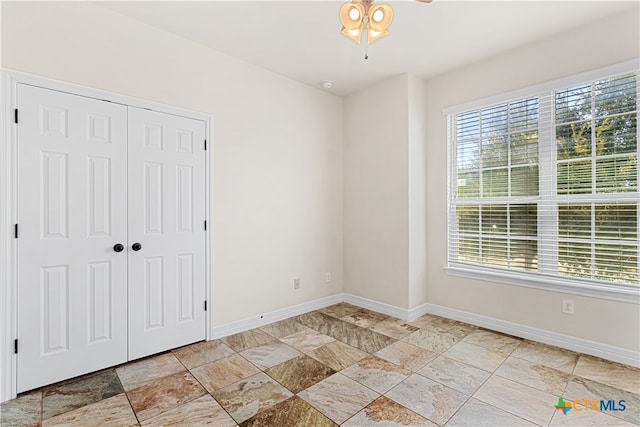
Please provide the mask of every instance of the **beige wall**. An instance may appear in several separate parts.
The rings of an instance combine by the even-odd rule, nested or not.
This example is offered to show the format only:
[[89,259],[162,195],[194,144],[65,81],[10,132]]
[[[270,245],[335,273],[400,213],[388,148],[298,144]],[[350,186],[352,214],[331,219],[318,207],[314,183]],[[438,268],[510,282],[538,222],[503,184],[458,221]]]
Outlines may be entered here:
[[346,97],[344,103],[344,242],[345,292],[351,294],[403,308],[408,308],[408,180],[407,176],[408,166],[408,75],[404,74],[384,81]]
[[[214,280],[214,318],[216,325],[247,318],[341,292],[343,288],[342,219],[342,99],[229,57],[88,2],[50,3],[2,2],[2,66],[12,69],[208,113],[212,118],[213,155],[212,160]],[[301,278],[301,290],[293,291],[294,277]],[[325,271],[332,272],[332,284],[325,284]]]
[[639,305],[573,295],[569,297],[575,300],[575,316],[561,314],[561,301],[567,294],[506,285],[485,281],[478,281],[449,276],[442,268],[446,266],[447,194],[446,171],[447,155],[446,119],[441,112],[444,108],[569,75],[635,58],[640,54],[638,13],[626,13],[599,21],[597,25],[580,28],[432,79],[428,83],[428,112],[427,200],[428,270],[427,291],[429,303],[440,305],[633,350],[640,350]]
[[427,82],[414,76],[409,76],[409,85],[408,98],[409,108],[408,125],[409,129],[408,152],[409,169],[408,173],[409,189],[409,284],[409,299],[408,308],[414,308],[428,302],[427,285],[427,255],[428,245],[427,224],[429,219],[427,208],[427,183],[428,177],[426,167],[427,158],[430,154],[428,148],[428,124],[427,120],[428,102]]
[[345,292],[350,294],[406,309],[413,308],[427,302],[426,173],[425,169],[427,133],[427,83],[409,74],[401,74],[345,97],[344,108],[344,218]]

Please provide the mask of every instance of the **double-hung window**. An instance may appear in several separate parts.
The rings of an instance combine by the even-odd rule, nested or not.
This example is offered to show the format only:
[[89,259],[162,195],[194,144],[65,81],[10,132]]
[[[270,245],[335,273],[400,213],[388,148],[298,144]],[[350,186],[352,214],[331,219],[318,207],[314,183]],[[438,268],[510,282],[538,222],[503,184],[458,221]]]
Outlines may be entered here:
[[618,294],[636,295],[639,288],[640,194],[638,187],[638,71],[633,69],[620,73],[606,74],[593,79],[550,83],[521,91],[515,96],[453,108],[448,111],[449,135],[449,201],[448,258],[450,270],[472,274],[501,276],[516,282],[587,289]]

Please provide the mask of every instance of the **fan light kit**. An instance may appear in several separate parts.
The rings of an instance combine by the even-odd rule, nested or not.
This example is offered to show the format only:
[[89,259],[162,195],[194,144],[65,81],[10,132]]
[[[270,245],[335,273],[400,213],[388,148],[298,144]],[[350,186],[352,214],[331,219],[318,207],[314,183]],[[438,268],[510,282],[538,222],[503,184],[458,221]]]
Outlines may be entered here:
[[[340,20],[343,26],[341,32],[343,35],[360,44],[363,32],[366,26],[367,44],[371,43],[390,34],[387,30],[393,18],[393,10],[389,5],[383,4],[373,4],[373,0],[353,0],[352,2],[343,4],[340,10]],[[432,0],[416,0],[424,3],[428,3]]]

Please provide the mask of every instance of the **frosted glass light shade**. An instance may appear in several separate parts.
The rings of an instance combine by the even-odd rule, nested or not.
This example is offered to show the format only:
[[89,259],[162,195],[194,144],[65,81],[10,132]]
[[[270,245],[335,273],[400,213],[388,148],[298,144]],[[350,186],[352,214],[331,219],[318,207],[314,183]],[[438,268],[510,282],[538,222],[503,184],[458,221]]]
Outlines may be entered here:
[[359,44],[364,26],[364,21],[365,11],[364,6],[358,3],[346,3],[341,7],[340,14],[340,20],[343,26],[341,33]]
[[390,25],[393,18],[393,12],[390,6],[386,5],[372,5],[370,8],[368,13],[369,17],[368,28],[367,32],[368,36],[367,40],[369,44],[389,34],[387,30],[388,26]]

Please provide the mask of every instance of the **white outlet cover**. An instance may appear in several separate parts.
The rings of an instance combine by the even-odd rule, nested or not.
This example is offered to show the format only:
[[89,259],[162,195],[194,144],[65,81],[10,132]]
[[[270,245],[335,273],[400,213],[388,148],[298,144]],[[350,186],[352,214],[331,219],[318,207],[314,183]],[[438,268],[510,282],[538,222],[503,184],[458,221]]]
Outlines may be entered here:
[[566,314],[571,314],[571,315],[575,314],[574,304],[574,300],[564,299],[562,301],[562,312]]

